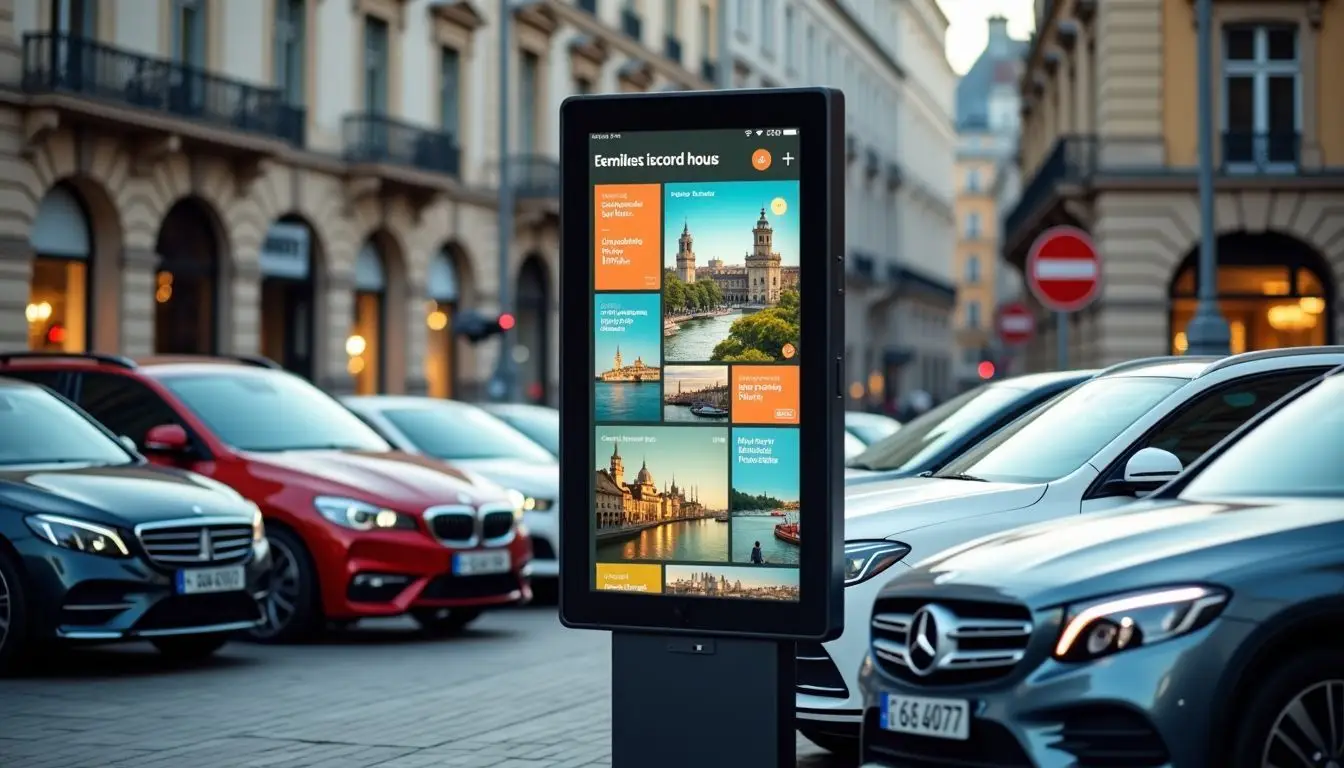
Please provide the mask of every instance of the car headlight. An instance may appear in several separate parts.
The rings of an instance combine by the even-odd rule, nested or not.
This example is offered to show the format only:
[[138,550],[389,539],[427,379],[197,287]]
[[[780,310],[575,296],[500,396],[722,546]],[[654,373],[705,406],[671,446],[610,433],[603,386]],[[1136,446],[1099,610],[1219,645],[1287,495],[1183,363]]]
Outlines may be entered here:
[[348,528],[361,531],[384,530],[417,530],[418,526],[414,517],[358,500],[336,497],[317,497],[314,501],[314,506],[321,515],[330,522]]
[[510,503],[514,509],[514,515],[517,520],[521,520],[526,512],[534,507],[535,501],[521,492],[514,489],[508,489],[506,492]]
[[910,546],[900,542],[885,540],[854,540],[845,542],[844,567],[845,587],[853,586],[871,579],[902,560],[911,550]]
[[1055,658],[1065,661],[1090,661],[1142,645],[1148,645],[1190,633],[1206,626],[1216,618],[1227,603],[1229,592],[1216,587],[1196,585],[1165,588],[1114,596],[1087,603],[1068,606],[1063,627],[1054,651]]
[[111,528],[86,521],[46,514],[37,514],[24,519],[28,526],[41,538],[56,546],[88,553],[113,557],[125,557],[131,554],[118,533]]
[[252,539],[253,543],[260,543],[265,537],[265,533],[264,518],[260,509],[253,503],[254,511],[252,522]]

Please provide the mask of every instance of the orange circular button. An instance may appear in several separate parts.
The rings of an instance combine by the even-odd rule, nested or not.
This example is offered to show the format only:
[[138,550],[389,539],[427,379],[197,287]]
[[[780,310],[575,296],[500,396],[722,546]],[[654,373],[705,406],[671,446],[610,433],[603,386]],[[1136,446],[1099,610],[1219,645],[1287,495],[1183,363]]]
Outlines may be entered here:
[[758,171],[765,171],[771,166],[772,160],[772,156],[768,150],[762,148],[754,151],[752,158],[752,165]]
[[796,349],[792,343],[786,343],[783,346],[781,351],[782,355],[785,359],[790,359],[794,357],[796,353]]

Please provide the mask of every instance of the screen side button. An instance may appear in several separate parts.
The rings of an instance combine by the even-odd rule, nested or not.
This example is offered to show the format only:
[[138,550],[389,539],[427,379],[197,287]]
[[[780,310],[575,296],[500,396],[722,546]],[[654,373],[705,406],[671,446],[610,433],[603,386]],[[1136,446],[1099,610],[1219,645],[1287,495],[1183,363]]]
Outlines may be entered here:
[[845,377],[844,372],[844,364],[843,357],[836,356],[835,365],[835,386],[836,398],[844,398],[844,381]]

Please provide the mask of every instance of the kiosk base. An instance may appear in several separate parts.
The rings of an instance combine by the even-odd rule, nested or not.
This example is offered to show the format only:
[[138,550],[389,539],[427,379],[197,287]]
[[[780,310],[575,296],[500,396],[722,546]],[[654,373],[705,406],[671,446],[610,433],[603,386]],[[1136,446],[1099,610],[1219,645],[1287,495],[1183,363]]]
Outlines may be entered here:
[[612,635],[612,768],[794,768],[796,764],[794,643],[771,640],[682,637],[617,631]]

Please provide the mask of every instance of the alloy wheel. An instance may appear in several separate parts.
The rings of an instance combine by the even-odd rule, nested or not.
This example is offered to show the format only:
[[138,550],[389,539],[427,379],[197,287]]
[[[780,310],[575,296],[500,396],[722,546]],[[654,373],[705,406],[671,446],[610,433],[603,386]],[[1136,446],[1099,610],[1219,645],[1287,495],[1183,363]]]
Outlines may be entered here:
[[11,593],[3,571],[0,571],[0,650],[4,649],[12,619],[11,608]]
[[1297,694],[1281,711],[1276,718],[1264,746],[1261,763],[1266,768],[1344,768],[1344,679],[1319,681]]
[[272,557],[272,567],[270,577],[270,587],[261,605],[264,623],[253,630],[253,634],[259,637],[268,638],[275,636],[285,628],[293,617],[296,611],[301,592],[299,562],[296,555],[288,545],[272,537],[269,541]]

